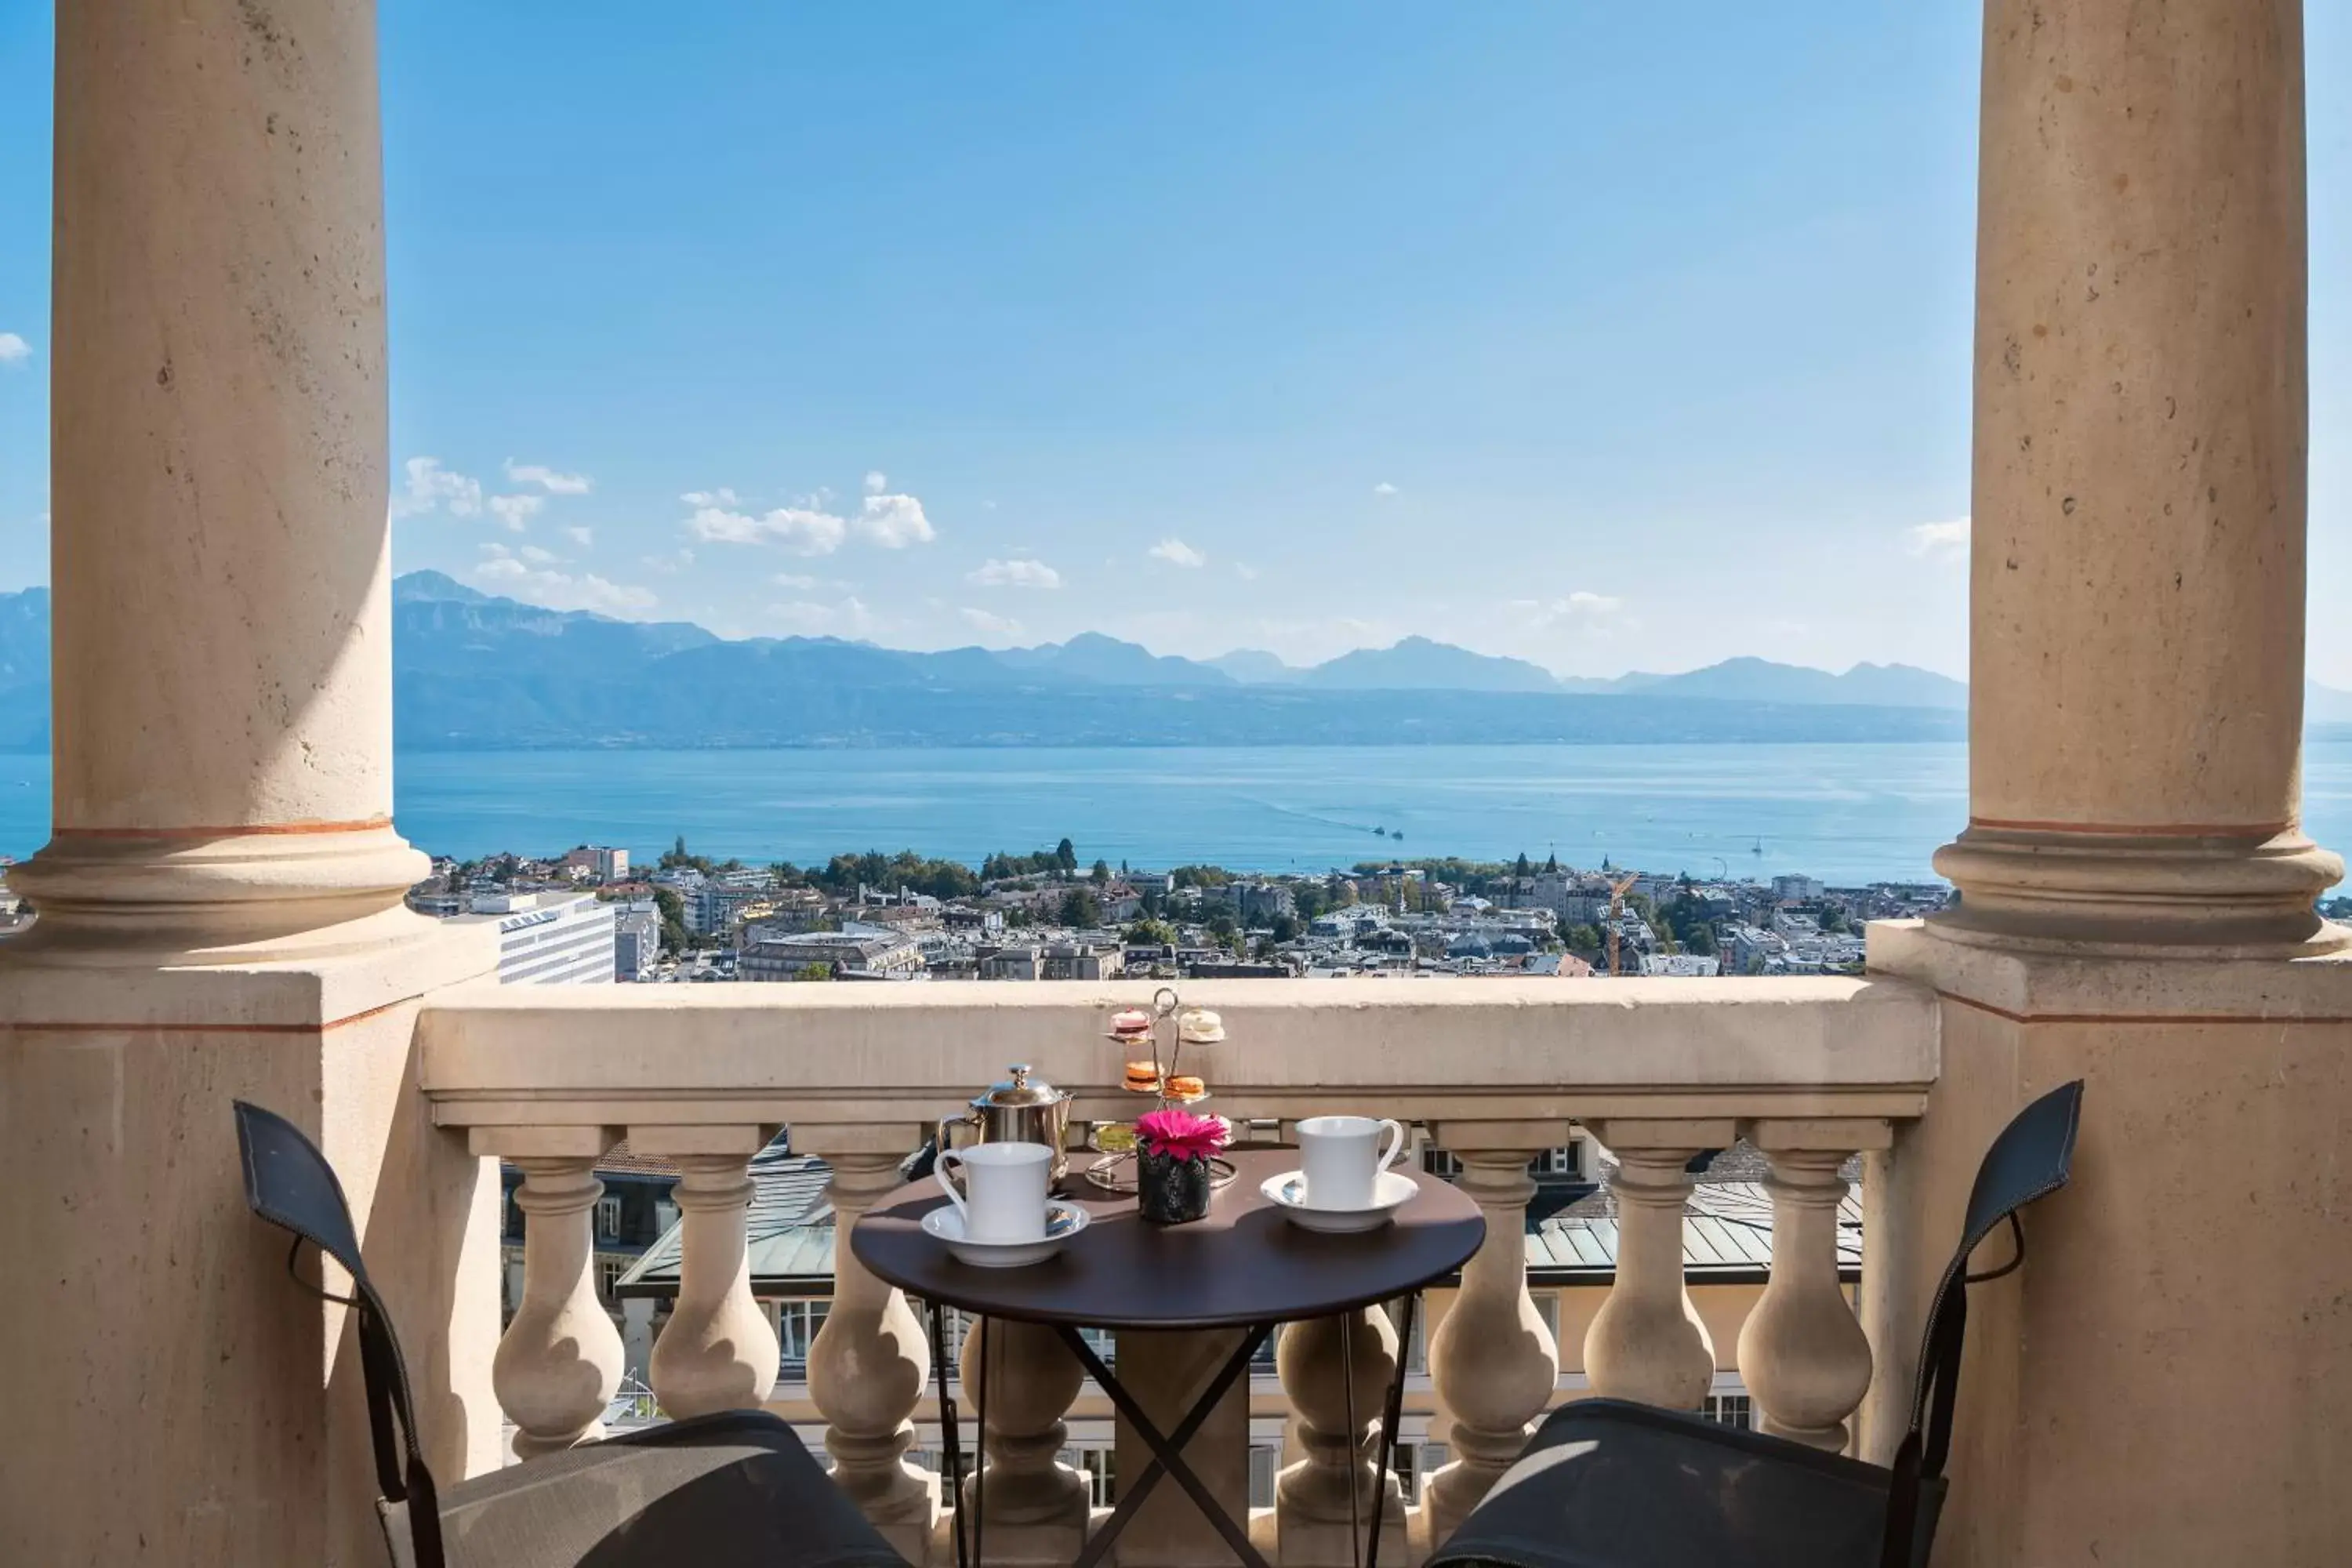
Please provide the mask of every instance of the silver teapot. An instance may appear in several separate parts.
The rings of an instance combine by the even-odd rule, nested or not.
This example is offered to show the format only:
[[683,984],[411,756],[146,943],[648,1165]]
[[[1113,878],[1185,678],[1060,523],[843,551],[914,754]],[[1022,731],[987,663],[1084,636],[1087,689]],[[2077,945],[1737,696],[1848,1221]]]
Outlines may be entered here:
[[994,1085],[970,1101],[964,1112],[940,1120],[937,1128],[938,1149],[942,1152],[956,1145],[951,1129],[977,1129],[976,1134],[964,1142],[1015,1142],[1045,1144],[1054,1152],[1049,1179],[1058,1184],[1067,1173],[1066,1142],[1071,1109],[1071,1096],[1041,1080],[1033,1080],[1029,1064],[1010,1065],[1010,1079]]

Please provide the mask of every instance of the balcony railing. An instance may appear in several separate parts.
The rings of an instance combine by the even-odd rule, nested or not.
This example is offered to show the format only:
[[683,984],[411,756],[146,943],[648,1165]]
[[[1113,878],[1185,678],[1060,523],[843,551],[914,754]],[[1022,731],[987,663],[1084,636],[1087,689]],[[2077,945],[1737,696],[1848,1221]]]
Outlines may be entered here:
[[[1736,1363],[1761,1426],[1831,1450],[1847,1447],[1872,1378],[1906,1378],[1910,1327],[1894,1309],[1871,1314],[1893,1355],[1876,1357],[1840,1280],[1836,1226],[1848,1159],[1889,1149],[1897,1124],[1921,1116],[1939,1064],[1936,1005],[1928,991],[1885,979],[1376,983],[1257,982],[1187,988],[1224,1016],[1230,1038],[1199,1058],[1228,1117],[1273,1121],[1344,1110],[1419,1121],[1461,1162],[1459,1183],[1486,1212],[1490,1235],[1430,1337],[1427,1360],[1451,1457],[1409,1511],[1390,1499],[1400,1563],[1443,1539],[1513,1460],[1530,1424],[1558,1395],[1559,1352],[1529,1291],[1524,1218],[1535,1188],[1527,1163],[1580,1123],[1612,1153],[1620,1247],[1612,1287],[1583,1336],[1582,1363],[1592,1391],[1696,1410],[1712,1390],[1718,1358],[1684,1281],[1683,1217],[1694,1154],[1747,1137],[1769,1160],[1774,1240],[1769,1280],[1739,1331]],[[777,1341],[750,1287],[745,1235],[751,1156],[787,1124],[794,1149],[829,1161],[836,1222],[845,1228],[899,1182],[898,1165],[936,1118],[1021,1060],[1076,1096],[1077,1121],[1131,1116],[1118,1048],[1101,1036],[1108,1010],[1147,1000],[1150,985],[1075,983],[1015,986],[471,987],[438,994],[421,1017],[422,1081],[440,1125],[467,1129],[474,1152],[519,1164],[526,1224],[524,1292],[497,1352],[493,1384],[526,1455],[594,1436],[622,1372],[622,1344],[596,1298],[591,1260],[595,1160],[617,1141],[677,1163],[683,1232],[679,1293],[650,1360],[650,1384],[676,1416],[766,1402],[778,1372]],[[835,1479],[913,1562],[941,1552],[937,1483],[908,1459],[930,1371],[929,1346],[911,1307],[837,1247],[834,1305],[808,1356],[808,1395],[824,1418]],[[1087,1482],[1055,1458],[1078,1372],[1048,1336],[1011,1334],[985,1438],[992,1549],[1025,1541],[1042,1561],[1087,1528]],[[1289,1326],[1280,1381],[1300,1442],[1255,1532],[1285,1564],[1344,1557],[1351,1486],[1368,1512],[1373,1450],[1332,1417],[1349,1371],[1327,1324]],[[1350,1336],[1358,1381],[1385,1379],[1399,1350],[1385,1315],[1373,1310]],[[1180,1522],[1150,1535],[1159,1561],[1186,1561]],[[1124,1358],[1181,1352],[1140,1343]],[[1199,1560],[1224,1560],[1207,1536]]]

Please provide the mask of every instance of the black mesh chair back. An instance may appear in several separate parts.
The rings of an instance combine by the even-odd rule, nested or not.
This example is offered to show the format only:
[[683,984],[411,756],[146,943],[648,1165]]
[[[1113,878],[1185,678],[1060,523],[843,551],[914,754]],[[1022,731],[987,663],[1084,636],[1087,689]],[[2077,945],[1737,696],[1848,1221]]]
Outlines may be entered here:
[[367,1274],[346,1197],[330,1163],[306,1136],[284,1118],[240,1100],[234,1104],[247,1200],[255,1215],[294,1234],[288,1261],[290,1273],[302,1242],[308,1241],[342,1266],[353,1280],[354,1297],[332,1298],[354,1309],[379,1489],[386,1504],[406,1510],[416,1568],[446,1568],[440,1530],[437,1489],[421,1451],[406,1367],[381,1298]]
[[240,1101],[235,1106],[248,1204],[257,1215],[317,1247],[350,1271],[355,1294],[341,1299],[355,1310],[382,1505],[379,1510],[393,1568],[906,1568],[901,1560],[817,1464],[788,1424],[764,1411],[734,1409],[654,1426],[438,1488],[422,1455],[407,1374],[388,1315],[365,1268],[344,1194],[330,1163],[298,1129],[270,1111]]
[[[2043,1095],[2021,1111],[1996,1139],[1979,1167],[1967,1206],[1962,1238],[1938,1282],[1924,1338],[1908,1431],[1895,1457],[1888,1523],[1890,1543],[1916,1506],[1922,1481],[1940,1478],[1948,1457],[1966,1326],[1969,1286],[2002,1277],[2021,1266],[2025,1257],[2025,1235],[2021,1210],[2068,1183],[2078,1131],[2084,1083],[2076,1079]],[[2012,1248],[2009,1261],[1982,1274],[1968,1274],[1968,1265],[1979,1247],[2004,1224],[2011,1231]]]
[[[1693,1415],[1603,1397],[1575,1401],[1553,1412],[1515,1465],[1427,1563],[1429,1568],[1675,1568],[1698,1563],[1752,1568],[1925,1568],[1940,1516],[1969,1285],[2012,1271],[2024,1258],[2021,1210],[2068,1181],[2084,1086],[2077,1080],[2029,1104],[1992,1142],[1973,1184],[1960,1245],[1942,1277],[1931,1306],[1909,1429],[1890,1469],[1772,1436],[1733,1428]],[[2006,1224],[2015,1245],[2008,1263],[1981,1275],[1967,1272],[1974,1250]]]

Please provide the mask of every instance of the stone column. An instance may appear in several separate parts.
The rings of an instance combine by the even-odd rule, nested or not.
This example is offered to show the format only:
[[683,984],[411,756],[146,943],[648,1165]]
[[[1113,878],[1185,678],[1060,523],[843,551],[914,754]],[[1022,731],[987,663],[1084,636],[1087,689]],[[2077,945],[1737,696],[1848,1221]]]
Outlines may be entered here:
[[[1292,1432],[1302,1453],[1278,1476],[1275,1503],[1278,1560],[1288,1568],[1340,1568],[1361,1560],[1360,1541],[1370,1533],[1374,1505],[1379,1437],[1388,1392],[1403,1349],[1385,1310],[1373,1306],[1339,1316],[1286,1323],[1277,1342],[1277,1375],[1293,1410]],[[1406,1545],[1407,1518],[1402,1486],[1393,1473],[1387,1478],[1382,1514],[1382,1555],[1402,1558]]]
[[680,1419],[728,1410],[762,1408],[780,1370],[781,1348],[769,1315],[751,1291],[747,1219],[754,1188],[748,1163],[773,1134],[773,1127],[630,1127],[632,1149],[674,1159],[682,1173],[671,1194],[681,1214],[679,1293],[651,1355],[649,1381],[666,1415]]
[[1458,1184],[1479,1204],[1487,1226],[1486,1239],[1462,1272],[1462,1288],[1429,1341],[1430,1373],[1449,1420],[1446,1440],[1453,1458],[1429,1479],[1424,1502],[1429,1544],[1441,1546],[1517,1457],[1558,1385],[1558,1349],[1527,1287],[1526,1211],[1537,1190],[1528,1168],[1534,1154],[1565,1142],[1565,1128],[1549,1123],[1514,1127],[1444,1123],[1433,1135],[1464,1163]]
[[218,0],[99,0],[58,8],[53,342],[54,837],[10,882],[41,911],[36,945],[112,963],[132,950],[221,958],[332,949],[377,938],[337,928],[396,908],[427,864],[393,831],[383,236],[373,6],[369,0],[284,0],[266,7]]
[[984,1491],[985,1542],[991,1564],[1057,1568],[1075,1560],[1087,1540],[1090,1494],[1086,1478],[1058,1460],[1067,1435],[1065,1415],[1085,1383],[1084,1370],[1054,1330],[1042,1325],[1000,1321],[985,1324],[975,1318],[964,1337],[961,1360],[961,1413],[976,1418],[984,1402],[988,1417],[981,1439],[985,1456],[985,1487],[979,1473],[963,1480],[961,1501],[977,1516]]
[[524,1215],[525,1284],[493,1361],[493,1380],[500,1407],[516,1425],[515,1453],[526,1458],[604,1436],[603,1414],[616,1391],[624,1360],[623,1343],[595,1293],[593,1215],[604,1185],[593,1174],[594,1163],[614,1140],[601,1128],[486,1130],[474,1142],[485,1153],[500,1147],[513,1153],[525,1176],[515,1199]]
[[[828,1421],[825,1441],[835,1481],[901,1553],[914,1563],[923,1562],[940,1510],[939,1480],[905,1459],[916,1436],[911,1417],[926,1391],[931,1367],[928,1336],[902,1292],[872,1276],[845,1242],[835,1247],[835,1290],[831,1309],[809,1352],[807,1379],[811,1401]],[[875,1202],[901,1184],[898,1165],[921,1134],[899,1126],[795,1126],[794,1149],[826,1159],[833,1171],[829,1190],[838,1237],[845,1237]]]
[[1987,8],[1981,139],[1974,426],[1969,826],[1936,860],[1964,895],[1942,923],[1984,938],[2200,947],[2338,942],[2312,908],[2343,867],[2299,830],[2305,597],[2305,184],[2299,0],[2184,0],[2150,10],[2124,0],[1992,0]]
[[1694,1184],[1686,1164],[1701,1149],[1727,1147],[1734,1139],[1731,1122],[1610,1121],[1594,1129],[1620,1164],[1608,1184],[1619,1207],[1619,1252],[1612,1290],[1588,1329],[1583,1352],[1584,1365],[1595,1393],[1685,1411],[1699,1409],[1713,1382],[1715,1357],[1710,1336],[1686,1292],[1684,1266],[1684,1210]]
[[[1904,1433],[1923,1318],[1988,1142],[2025,1101],[2074,1077],[2086,1081],[2073,1185],[2028,1211],[2023,1268],[1973,1289],[1938,1564],[2316,1563],[2344,1559],[2352,1521],[2340,1458],[2352,1444],[2352,1174],[2341,1156],[2352,1104],[2352,962],[2310,916],[2312,892],[2338,870],[2294,830],[2304,595],[2305,265],[2301,7],[2293,0],[1992,0],[1986,12],[1979,294],[1971,827],[1940,861],[1966,892],[1957,919],[1871,928],[1871,970],[1929,984],[1941,994],[1940,1068],[1927,1111],[1866,1167],[1864,1314],[1879,1368],[1863,1408],[1858,1452],[1884,1463]],[[2010,1258],[2005,1232],[1979,1250],[1979,1269]]]
[[1886,1148],[1890,1133],[1885,1122],[1774,1121],[1754,1123],[1749,1135],[1769,1162],[1773,1217],[1771,1269],[1766,1289],[1741,1325],[1738,1344],[1740,1374],[1760,1413],[1759,1428],[1832,1452],[1843,1451],[1850,1436],[1847,1420],[1871,1387],[1872,1348],[1839,1279],[1837,1218],[1848,1189],[1840,1170],[1853,1150]]
[[40,1349],[16,1365],[11,1396],[40,1417],[0,1443],[0,1562],[279,1564],[381,1561],[374,1479],[350,1315],[287,1278],[285,1237],[245,1212],[229,1101],[244,1097],[290,1117],[337,1167],[374,1277],[405,1340],[426,1451],[445,1483],[498,1462],[498,1174],[457,1135],[436,1130],[416,1089],[412,1029],[420,994],[495,967],[495,939],[409,915],[399,899],[426,865],[391,828],[383,288],[373,6],[366,0],[80,0],[57,7],[53,345],[54,837],[9,880],[40,912],[36,929],[0,946],[0,1135],[31,1184],[0,1219],[0,1251],[47,1262],[0,1310],[0,1338]]

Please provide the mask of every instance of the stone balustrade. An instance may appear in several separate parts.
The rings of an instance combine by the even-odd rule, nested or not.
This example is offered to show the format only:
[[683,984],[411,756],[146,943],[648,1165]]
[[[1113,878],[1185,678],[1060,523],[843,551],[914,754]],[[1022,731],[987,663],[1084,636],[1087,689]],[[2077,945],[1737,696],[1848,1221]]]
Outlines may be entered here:
[[[1562,1355],[1529,1290],[1523,1221],[1535,1189],[1528,1163],[1580,1123],[1610,1151],[1620,1241],[1615,1283],[1583,1338],[1581,1361],[1592,1392],[1696,1409],[1717,1374],[1718,1352],[1685,1286],[1683,1217],[1694,1154],[1747,1137],[1769,1161],[1775,1244],[1769,1280],[1737,1334],[1737,1365],[1763,1427],[1829,1449],[1845,1448],[1874,1373],[1873,1352],[1840,1279],[1836,1226],[1848,1159],[1887,1148],[1895,1124],[1920,1117],[1939,1060],[1935,1004],[1924,989],[1882,980],[1699,981],[1242,982],[1185,990],[1224,1015],[1230,1037],[1199,1060],[1225,1115],[1257,1121],[1349,1110],[1419,1121],[1455,1157],[1490,1231],[1430,1333],[1428,1364],[1449,1457],[1411,1509],[1394,1480],[1382,1502],[1384,1562],[1415,1562],[1477,1504],[1561,1389]],[[595,1159],[619,1139],[677,1162],[683,1231],[680,1295],[652,1353],[651,1384],[672,1416],[765,1403],[775,1383],[778,1342],[750,1291],[745,1236],[749,1158],[780,1128],[831,1164],[836,1223],[846,1227],[887,1192],[934,1117],[1022,1059],[1076,1097],[1077,1121],[1131,1116],[1118,1047],[1100,1037],[1107,1013],[1149,996],[1147,984],[1072,983],[1004,986],[462,987],[432,997],[421,1017],[422,1079],[436,1121],[520,1167],[526,1226],[524,1289],[497,1355],[495,1387],[526,1455],[594,1437],[621,1365],[621,1343],[593,1297],[588,1235]],[[913,1563],[950,1561],[940,1483],[908,1458],[933,1368],[929,1337],[911,1305],[837,1247],[834,1305],[808,1355],[808,1385],[837,1482]],[[1370,1518],[1382,1396],[1403,1344],[1383,1311],[1285,1329],[1276,1362],[1292,1431],[1272,1510],[1252,1531],[1270,1559],[1291,1566],[1349,1561],[1353,1531]],[[1052,1337],[1001,1324],[965,1338],[960,1368],[966,1388],[992,1387],[983,1447],[991,1562],[1068,1562],[1088,1523],[1083,1479],[1055,1458],[1084,1380]],[[1121,1540],[1126,1563],[1229,1561],[1223,1545],[1175,1517]],[[1122,1335],[1136,1387],[1177,1390],[1191,1373],[1177,1336]],[[1916,1327],[1884,1302],[1872,1317],[1896,1345]],[[1237,1418],[1206,1425],[1194,1445],[1245,1442]],[[1212,1455],[1203,1475],[1246,1476]],[[1171,1491],[1150,1508],[1189,1510]]]

